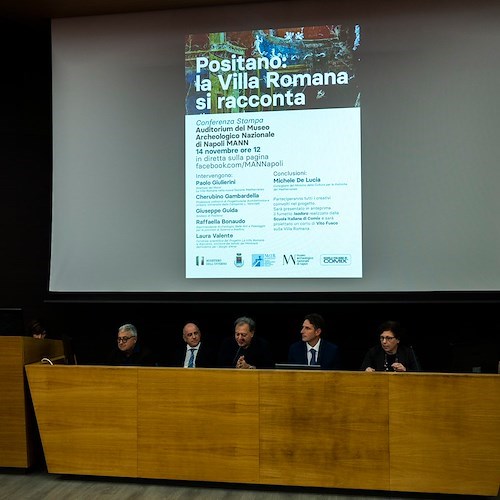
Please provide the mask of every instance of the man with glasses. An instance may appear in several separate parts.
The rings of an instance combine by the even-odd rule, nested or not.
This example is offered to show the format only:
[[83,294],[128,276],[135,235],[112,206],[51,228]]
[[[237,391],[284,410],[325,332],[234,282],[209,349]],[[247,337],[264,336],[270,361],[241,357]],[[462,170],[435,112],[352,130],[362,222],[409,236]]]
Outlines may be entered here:
[[108,359],[108,364],[112,365],[131,366],[156,366],[157,364],[152,351],[147,347],[138,342],[137,328],[131,324],[125,324],[119,327],[117,335],[117,346],[112,351]]
[[380,343],[369,350],[366,354],[360,369],[368,372],[381,371],[399,372],[414,371],[421,371],[415,354],[412,348],[401,344],[401,339],[402,333],[400,323],[396,321],[385,321],[378,329],[379,339]]

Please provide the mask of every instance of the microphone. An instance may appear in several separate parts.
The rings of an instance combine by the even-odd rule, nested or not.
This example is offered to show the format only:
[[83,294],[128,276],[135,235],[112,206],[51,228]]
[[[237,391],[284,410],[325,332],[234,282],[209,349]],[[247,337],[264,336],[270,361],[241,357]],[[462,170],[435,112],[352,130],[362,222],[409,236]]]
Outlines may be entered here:
[[415,365],[415,370],[417,371],[421,371],[421,368],[419,363],[412,345],[409,346],[411,352],[413,361]]
[[240,346],[239,346],[235,356],[233,360],[232,365],[235,366],[238,359],[239,358],[242,347]]

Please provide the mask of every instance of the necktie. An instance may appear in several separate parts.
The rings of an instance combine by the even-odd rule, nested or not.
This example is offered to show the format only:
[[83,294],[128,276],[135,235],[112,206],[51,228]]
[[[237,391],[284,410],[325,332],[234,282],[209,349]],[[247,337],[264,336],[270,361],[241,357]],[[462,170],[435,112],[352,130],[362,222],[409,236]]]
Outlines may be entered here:
[[316,363],[316,350],[312,348],[313,349],[310,349],[311,358],[310,365],[315,365]]
[[190,349],[191,353],[190,358],[188,364],[188,368],[194,368],[195,354],[195,350],[197,349],[191,348]]

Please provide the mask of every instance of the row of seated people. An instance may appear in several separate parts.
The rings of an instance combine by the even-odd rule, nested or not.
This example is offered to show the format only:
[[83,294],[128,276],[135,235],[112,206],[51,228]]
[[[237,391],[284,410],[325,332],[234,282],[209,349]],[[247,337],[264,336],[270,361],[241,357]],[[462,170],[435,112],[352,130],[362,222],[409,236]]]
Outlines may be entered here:
[[[153,351],[139,341],[137,330],[133,324],[122,325],[118,330],[117,345],[108,358],[107,364],[130,366],[173,366],[189,368],[204,367],[236,368],[241,369],[272,368],[276,367],[271,347],[265,339],[255,335],[256,325],[253,319],[245,316],[237,318],[234,324],[234,335],[224,339],[216,350],[209,343],[202,341],[202,334],[197,324],[190,322],[184,325],[182,335],[185,344],[174,353],[168,363],[159,363]],[[290,345],[288,352],[288,363],[292,365],[307,365],[324,370],[337,370],[341,368],[340,352],[337,345],[320,337],[324,328],[324,319],[320,314],[312,313],[305,316],[301,331],[301,340]],[[400,372],[421,370],[412,348],[401,344],[401,327],[397,321],[386,321],[379,328],[380,343],[373,347],[366,353],[360,369],[371,372],[376,371],[391,371]]]

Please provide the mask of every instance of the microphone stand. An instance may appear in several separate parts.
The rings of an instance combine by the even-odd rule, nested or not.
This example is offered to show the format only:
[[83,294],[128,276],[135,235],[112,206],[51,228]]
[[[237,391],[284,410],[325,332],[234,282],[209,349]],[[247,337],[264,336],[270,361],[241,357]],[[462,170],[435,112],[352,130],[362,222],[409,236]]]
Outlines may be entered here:
[[412,345],[409,346],[415,366],[416,371],[422,371],[421,368],[420,364],[417,358],[414,350]]

